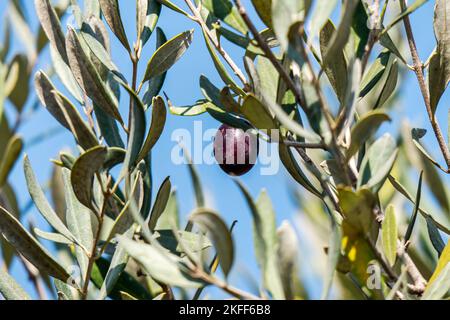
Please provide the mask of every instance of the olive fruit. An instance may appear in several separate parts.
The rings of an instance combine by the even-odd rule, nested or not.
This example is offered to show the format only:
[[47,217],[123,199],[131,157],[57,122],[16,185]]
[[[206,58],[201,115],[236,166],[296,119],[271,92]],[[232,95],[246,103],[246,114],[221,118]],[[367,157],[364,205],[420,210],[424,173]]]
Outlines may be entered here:
[[224,124],[217,131],[214,142],[214,155],[219,165],[223,171],[232,176],[240,176],[249,172],[254,167],[259,150],[258,139],[256,135],[234,127]]

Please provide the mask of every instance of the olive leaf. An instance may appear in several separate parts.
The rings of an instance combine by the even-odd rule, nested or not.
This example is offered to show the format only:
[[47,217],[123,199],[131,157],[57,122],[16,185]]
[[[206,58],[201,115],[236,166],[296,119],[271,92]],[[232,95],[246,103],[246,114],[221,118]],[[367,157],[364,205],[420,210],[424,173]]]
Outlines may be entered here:
[[445,245],[444,241],[443,241],[438,229],[430,217],[426,217],[427,229],[430,240],[433,246],[437,252],[439,256],[441,255],[445,247]]
[[23,141],[19,136],[15,135],[9,141],[5,151],[3,155],[0,159],[0,190],[4,186],[8,179],[8,177],[21,152],[23,148]]
[[212,247],[212,243],[207,237],[200,233],[197,233],[185,231],[177,231],[177,235],[174,234],[175,231],[171,229],[156,229],[154,234],[154,238],[165,248],[174,253],[184,254],[188,250],[193,253],[200,252],[211,247]]
[[180,8],[174,4],[173,3],[172,1],[168,0],[156,0],[165,6],[176,12],[177,12],[187,17],[189,14],[185,11]]
[[[148,88],[144,95],[143,99],[144,105],[148,108],[152,104],[153,100],[160,92],[163,86],[167,73],[163,73],[162,75],[151,78],[148,82]],[[157,38],[156,43],[156,50],[157,50],[168,41],[163,31],[158,26],[156,29]]]
[[151,245],[140,243],[128,239],[123,237],[119,237],[119,242],[132,258],[136,260],[152,278],[162,283],[169,285],[178,286],[188,288],[197,288],[202,286],[202,282],[196,281],[190,278],[178,257],[172,254],[166,252],[162,252],[161,249]]
[[46,232],[41,230],[37,228],[33,228],[33,233],[39,238],[46,240],[51,241],[58,244],[63,244],[68,246],[73,245],[73,242],[69,240],[65,237],[58,233]]
[[166,106],[163,99],[159,95],[153,99],[152,108],[152,118],[150,127],[149,132],[142,146],[142,148],[137,159],[138,162],[144,159],[150,152],[157,142],[161,136],[163,132],[165,126],[167,115],[167,111]]
[[107,151],[106,147],[99,146],[88,150],[79,157],[75,162],[71,171],[71,182],[74,193],[79,202],[88,208],[95,210],[97,210],[93,204],[93,190],[92,190],[95,177],[95,174],[99,172],[103,167]]
[[156,230],[170,229],[170,228],[174,227],[179,230],[180,225],[179,208],[178,199],[176,190],[172,190],[169,197],[167,204],[163,212],[160,216],[155,227]]
[[325,300],[329,297],[330,291],[332,286],[336,271],[341,255],[341,246],[343,235],[342,227],[337,222],[333,222],[332,227],[332,232],[330,236],[328,241],[329,245],[327,255],[327,266],[326,273],[323,285],[321,299]]
[[169,177],[164,180],[159,189],[156,198],[155,202],[152,208],[149,223],[149,229],[154,231],[156,226],[159,219],[165,210],[168,203],[171,192],[171,183]]
[[198,209],[190,216],[190,221],[200,226],[203,230],[208,232],[215,246],[221,267],[226,277],[227,277],[232,267],[234,260],[234,246],[230,231],[218,214],[206,209]]
[[395,210],[393,205],[389,205],[385,212],[385,216],[382,225],[382,238],[384,254],[392,267],[395,263],[397,254],[398,231]]
[[374,108],[374,109],[379,108],[380,108],[385,104],[395,91],[395,90],[397,86],[399,69],[398,71],[398,64],[397,59],[394,59],[389,69],[389,73],[387,75],[386,81],[384,85]]
[[208,101],[203,99],[204,100],[198,100],[195,104],[186,106],[179,106],[181,107],[174,106],[170,100],[168,100],[169,110],[171,114],[181,116],[197,116],[203,114],[207,111],[207,107],[211,108],[213,107],[212,103]]
[[[23,109],[28,99],[30,91],[30,85],[29,81],[30,75],[30,60],[25,55],[21,54],[17,54],[13,59],[9,66],[17,65],[18,68],[17,73],[17,81],[12,89],[9,94],[9,99],[20,113]],[[12,71],[11,67],[8,72],[8,78]]]
[[119,5],[119,0],[98,0],[100,5],[101,10],[104,16],[106,21],[113,32],[117,37],[122,44],[127,50],[129,53],[131,50],[125,31],[122,21]]
[[98,139],[95,135],[92,130],[81,117],[81,116],[76,108],[67,98],[57,91],[52,91],[54,98],[60,109],[64,115],[65,119],[68,124],[73,135],[78,144],[85,150],[92,148],[99,145]]
[[[65,282],[69,280],[70,276],[67,272],[48,252],[20,223],[13,215],[0,206],[0,231],[10,244],[19,252],[31,263],[43,273]],[[69,284],[75,285],[74,280]]]
[[7,271],[0,270],[0,292],[3,297],[7,300],[31,300],[31,298],[21,286],[9,275]]
[[137,12],[137,32],[141,47],[145,46],[150,37],[154,30],[158,21],[162,6],[157,0],[136,0]]
[[342,52],[347,42],[350,35],[353,20],[353,16],[360,1],[344,0],[340,23],[336,31],[333,36],[328,43],[327,48],[324,55],[322,60],[326,63],[331,59],[333,59],[340,52]]
[[70,130],[70,127],[63,112],[60,107],[53,93],[56,89],[47,75],[41,70],[36,73],[35,78],[35,84],[36,92],[41,103],[56,120],[67,129]]
[[66,41],[66,45],[70,66],[75,78],[86,94],[88,96],[105,112],[112,116],[121,123],[124,124],[117,108],[117,103],[107,90],[105,85],[102,81],[100,76],[93,65],[83,47],[74,29],[69,28],[68,35]]
[[65,63],[68,64],[68,59],[65,44],[65,37],[61,27],[59,18],[55,10],[52,6],[49,0],[35,0],[36,12],[42,27],[46,35],[49,40],[51,45],[59,54]]
[[[348,79],[347,62],[343,50],[341,51],[337,51],[324,62],[324,70],[333,88],[336,93],[338,98],[341,103],[345,101],[346,92],[348,83]],[[328,21],[320,32],[320,46],[322,57],[325,57],[330,44],[336,35],[336,29],[332,21],[328,20]]]
[[194,30],[190,30],[182,33],[169,40],[158,49],[151,58],[148,63],[146,71],[144,77],[142,81],[143,83],[151,79],[151,78],[159,76],[163,74],[173,66],[184,54],[192,43],[193,35]]
[[390,60],[391,54],[390,52],[385,50],[380,53],[364,76],[360,88],[360,93],[359,97],[362,98],[366,96],[379,82],[382,78],[386,71]]
[[[104,300],[108,294],[112,291],[118,282],[124,271],[129,259],[127,252],[123,245],[119,243],[115,251],[103,283],[101,287],[98,299]],[[131,228],[121,236],[128,241],[132,237],[134,232],[134,228]]]
[[320,31],[327,23],[332,13],[338,4],[338,0],[330,0],[328,1],[318,1],[312,15],[310,24],[311,26],[310,34],[313,37],[317,36]]
[[288,146],[282,141],[280,141],[279,146],[279,153],[280,159],[288,172],[295,180],[307,190],[320,198],[321,197],[321,193],[305,174],[302,169],[298,164],[292,152]]
[[275,33],[278,39],[283,50],[287,50],[289,43],[288,36],[291,26],[298,22],[304,21],[310,6],[311,1],[283,0],[272,0],[272,26]]
[[410,223],[409,221],[408,227],[405,233],[404,239],[405,243],[408,243],[412,235],[413,229],[415,225],[417,218],[418,213],[419,211],[422,194],[422,192],[423,170],[420,174],[417,190],[415,199],[414,204],[413,212],[411,216]]
[[434,20],[434,30],[437,42],[437,47],[436,52],[432,57],[430,61],[429,72],[429,83],[431,106],[434,113],[436,111],[439,101],[450,81],[450,6],[446,1],[438,0],[436,2]]
[[440,299],[445,296],[448,292],[450,288],[450,241],[444,249],[440,257],[436,267],[433,274],[428,282],[427,286],[422,298],[423,300],[432,299]]
[[385,134],[372,145],[368,150],[361,165],[361,170],[358,179],[358,187],[365,186],[377,192],[381,188],[388,176],[392,168],[398,152],[395,141],[393,139],[389,134]]
[[250,194],[245,186],[237,180],[235,181],[244,196],[249,207],[253,218],[254,240],[255,251],[258,263],[262,271],[264,285],[271,293],[275,299],[284,299],[284,292],[278,268],[277,257],[277,241],[275,221],[275,214],[270,200],[265,190],[262,191],[258,199],[255,203]]
[[372,111],[363,116],[356,124],[351,131],[351,143],[347,152],[347,159],[351,158],[367,141],[378,129],[383,123],[387,121],[391,121],[390,117],[386,114],[382,112],[378,111]]
[[75,237],[68,229],[64,224],[50,205],[46,198],[44,193],[39,184],[34,173],[28,156],[25,156],[24,161],[24,172],[28,190],[33,201],[39,211],[42,215],[53,228],[58,232],[64,236],[70,241],[77,242]]
[[94,237],[92,227],[93,224],[91,220],[93,217],[91,211],[80,203],[76,197],[71,182],[71,172],[67,169],[64,168],[62,173],[63,177],[66,206],[66,219],[68,228],[83,246],[86,250],[83,250],[79,247],[75,248],[76,257],[83,276],[87,274],[88,263],[89,259],[85,251],[92,252]]
[[252,0],[252,3],[256,11],[261,19],[266,25],[266,26],[271,27],[272,25],[272,0]]
[[296,233],[292,225],[287,221],[283,221],[281,225],[277,230],[277,234],[279,246],[277,252],[279,263],[279,269],[286,299],[294,299],[300,295],[300,280],[297,274],[299,265],[299,247]]
[[80,103],[83,103],[83,93],[72,72],[69,65],[66,63],[64,61],[58,53],[53,47],[50,47],[50,52],[51,60],[55,70],[55,72],[61,82],[71,95],[73,97]]
[[277,129],[277,126],[275,120],[270,113],[266,106],[261,103],[256,97],[250,94],[245,99],[242,108],[242,112],[245,116],[257,129],[266,130],[268,135],[270,135],[272,129]]
[[202,0],[202,5],[206,8],[216,17],[243,34],[246,34],[248,31],[248,29],[237,9],[232,3],[232,1],[228,0]]

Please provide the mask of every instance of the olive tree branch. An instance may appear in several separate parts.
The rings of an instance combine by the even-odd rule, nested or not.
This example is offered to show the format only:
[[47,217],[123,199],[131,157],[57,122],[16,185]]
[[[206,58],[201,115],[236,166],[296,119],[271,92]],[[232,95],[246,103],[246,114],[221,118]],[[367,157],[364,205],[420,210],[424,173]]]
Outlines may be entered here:
[[306,102],[304,97],[299,87],[295,83],[293,79],[290,76],[287,70],[283,66],[259,32],[249,17],[245,8],[239,0],[234,0],[239,12],[245,23],[254,37],[259,46],[263,51],[265,55],[271,62],[276,69],[279,74],[288,87],[294,94],[297,101],[302,108],[306,108]]
[[285,140],[283,143],[287,146],[296,148],[309,149],[318,149],[327,150],[327,146],[323,143],[319,142],[320,143],[312,143],[298,142],[290,140]]
[[246,300],[261,300],[261,298],[250,293],[246,292],[234,287],[229,285],[229,284],[213,275],[208,274],[202,271],[201,271],[195,276],[197,277],[205,282],[215,286],[220,289],[236,298]]
[[[444,137],[438,122],[436,118],[435,114],[432,109],[430,95],[426,82],[424,75],[424,66],[419,56],[409,16],[407,14],[403,19],[404,24],[408,41],[413,61],[413,66],[425,104],[427,113],[432,127],[440,148],[448,169],[446,173],[450,173],[450,152],[448,148]],[[406,0],[401,0],[399,1],[402,12],[403,11],[407,10]]]
[[372,19],[372,23],[368,41],[366,45],[364,55],[362,59],[362,66],[361,71],[363,75],[366,68],[372,51],[377,41],[378,41],[381,30],[382,21],[384,18],[386,12],[388,1],[385,2],[381,15],[381,17],[379,13],[380,7],[380,0],[374,0],[374,7],[372,12],[370,12],[370,19]]
[[185,0],[186,3],[193,15],[191,19],[199,24],[214,46],[219,53],[224,59],[233,71],[234,73],[240,80],[245,87],[249,87],[248,82],[244,74],[231,57],[221,45],[217,38],[214,35],[208,27],[202,17],[201,14],[195,5],[189,0]]
[[420,295],[424,292],[427,284],[427,282],[420,272],[412,259],[406,251],[405,245],[400,241],[398,241],[397,250],[397,254],[404,264],[407,270],[407,271],[413,282],[413,286],[408,286],[410,292]]
[[[93,268],[95,262],[99,257],[97,253],[97,246],[100,240],[103,227],[104,218],[106,213],[107,204],[112,194],[108,186],[110,181],[108,181],[106,186],[106,190],[103,190],[103,185],[102,189],[104,197],[102,207],[100,211],[97,215],[98,217],[98,224],[92,247],[91,253],[88,257],[88,264],[82,290],[81,291],[81,299],[86,301],[91,276]],[[95,174],[101,185],[101,178],[99,173]]]
[[[246,9],[242,4],[240,0],[233,0],[241,16],[260,47],[276,69],[288,87],[294,94],[297,101],[304,110],[306,107],[306,102],[302,94],[300,89],[277,58],[269,46],[260,34],[248,15]],[[316,93],[317,93],[322,111],[326,119],[331,132],[333,135],[333,149],[335,156],[338,161],[344,168],[348,182],[350,185],[352,180],[347,167],[347,170],[343,158],[338,146],[334,128],[334,121],[326,105],[324,96],[320,87],[319,81],[314,72],[311,62],[306,53],[305,49],[302,44],[300,49],[309,68],[310,68],[313,79],[312,80]]]

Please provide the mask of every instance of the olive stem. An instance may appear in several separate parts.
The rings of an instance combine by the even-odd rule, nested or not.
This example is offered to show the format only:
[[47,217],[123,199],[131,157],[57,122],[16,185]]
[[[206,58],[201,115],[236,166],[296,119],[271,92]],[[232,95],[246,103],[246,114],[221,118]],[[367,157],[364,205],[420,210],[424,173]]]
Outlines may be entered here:
[[[413,61],[414,71],[416,75],[425,104],[427,113],[432,127],[440,148],[448,169],[450,169],[450,152],[448,148],[444,137],[438,122],[433,111],[431,104],[430,93],[428,89],[424,75],[424,66],[419,56],[415,40],[412,29],[411,23],[408,14],[403,19],[404,24]],[[406,0],[401,0],[400,5],[402,12],[403,12],[407,9]]]
[[287,146],[296,148],[311,149],[321,149],[326,150],[327,148],[325,144],[323,143],[308,143],[285,140],[283,143]]
[[207,26],[200,13],[198,10],[190,0],[184,0],[194,16],[193,20],[197,22],[213,44],[214,46],[230,67],[234,73],[240,80],[244,85],[244,87],[248,87],[248,82],[245,76],[241,70],[221,45],[217,38],[213,35],[211,31]]
[[274,66],[281,77],[288,87],[294,94],[298,103],[299,103],[302,108],[306,108],[306,102],[301,92],[300,88],[296,85],[294,81],[290,76],[287,70],[285,69],[261,35],[249,17],[245,8],[239,0],[234,0],[239,12],[245,23],[254,37],[259,46]]

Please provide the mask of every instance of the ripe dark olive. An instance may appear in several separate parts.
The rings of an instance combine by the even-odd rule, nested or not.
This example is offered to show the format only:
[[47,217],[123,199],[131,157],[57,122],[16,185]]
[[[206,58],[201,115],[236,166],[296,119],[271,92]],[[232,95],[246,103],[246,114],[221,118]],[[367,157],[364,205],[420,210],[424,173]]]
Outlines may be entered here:
[[223,171],[232,176],[241,176],[250,171],[254,167],[259,150],[258,139],[254,134],[223,124],[218,130],[215,137],[214,146],[214,155],[219,165]]

